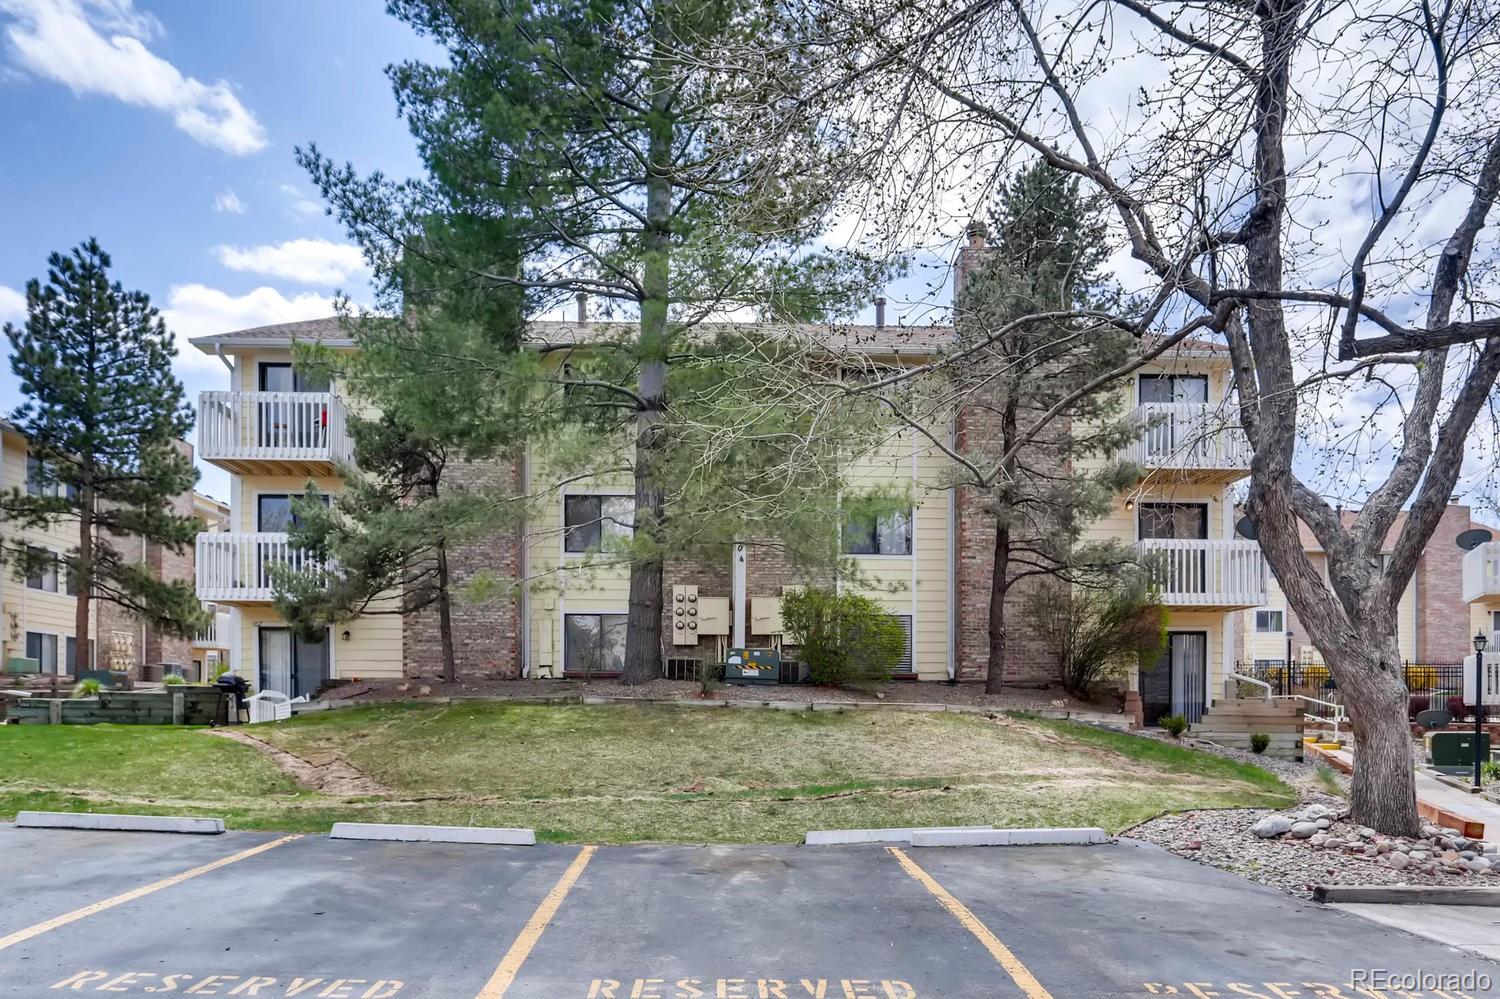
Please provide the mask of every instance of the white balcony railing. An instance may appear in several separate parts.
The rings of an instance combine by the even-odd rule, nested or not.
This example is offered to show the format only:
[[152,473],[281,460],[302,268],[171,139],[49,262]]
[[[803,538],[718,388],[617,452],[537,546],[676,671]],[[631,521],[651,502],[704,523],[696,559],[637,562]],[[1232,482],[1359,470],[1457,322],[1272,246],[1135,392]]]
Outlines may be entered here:
[[1142,435],[1124,449],[1121,457],[1147,468],[1249,471],[1252,453],[1242,428],[1232,424],[1229,412],[1218,405],[1199,403],[1144,403],[1135,408],[1134,419],[1145,428]]
[[226,612],[220,612],[213,604],[205,604],[204,608],[210,615],[208,624],[197,632],[193,640],[194,645],[207,648],[227,648],[229,644],[230,615]]
[[1462,597],[1465,602],[1475,602],[1491,597],[1500,597],[1500,541],[1491,541],[1480,545],[1469,551],[1462,560]]
[[292,545],[286,533],[262,532],[258,533],[204,533],[197,535],[196,562],[197,596],[204,601],[270,602],[274,594],[272,567],[282,565],[297,571],[318,571],[323,565],[303,549]]
[[207,460],[232,461],[251,460],[347,463],[352,460],[352,446],[346,431],[344,404],[334,393],[212,391],[200,393],[198,419],[198,453]]
[[1258,544],[1252,541],[1230,540],[1150,539],[1137,541],[1137,548],[1150,570],[1153,582],[1159,587],[1161,601],[1169,606],[1239,607],[1255,606],[1266,602],[1267,568]]

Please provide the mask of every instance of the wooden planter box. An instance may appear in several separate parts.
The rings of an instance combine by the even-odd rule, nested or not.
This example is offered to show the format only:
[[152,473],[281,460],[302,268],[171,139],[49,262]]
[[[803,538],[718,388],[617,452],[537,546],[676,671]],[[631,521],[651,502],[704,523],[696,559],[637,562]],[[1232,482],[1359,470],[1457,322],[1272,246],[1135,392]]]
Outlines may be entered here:
[[202,725],[227,723],[227,703],[231,700],[214,687],[184,686],[160,691],[101,691],[97,697],[71,699],[49,698],[26,698],[8,705],[8,717],[23,724],[96,724],[100,723],[165,725],[176,724]]

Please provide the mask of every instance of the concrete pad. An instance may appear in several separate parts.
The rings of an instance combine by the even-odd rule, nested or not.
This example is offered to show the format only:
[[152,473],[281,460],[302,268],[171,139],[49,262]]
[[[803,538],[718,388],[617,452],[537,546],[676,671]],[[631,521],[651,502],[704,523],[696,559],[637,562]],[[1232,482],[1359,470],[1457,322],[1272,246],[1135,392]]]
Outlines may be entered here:
[[1049,845],[1066,846],[1096,845],[1109,842],[1109,836],[1100,828],[1035,828],[1024,829],[950,830],[939,829],[915,831],[910,839],[912,847],[960,847]]
[[217,835],[225,832],[224,821],[219,818],[92,813],[20,811],[17,815],[14,825],[19,828],[45,828],[102,831],[117,831],[209,835]]
[[911,844],[914,833],[934,831],[977,831],[994,829],[987,826],[947,827],[941,830],[908,827],[904,828],[827,830],[808,831],[805,835],[804,844],[811,846],[894,843],[899,844]]
[[1426,939],[1461,948],[1500,962],[1500,912],[1479,911],[1469,906],[1441,905],[1398,905],[1359,903],[1336,903],[1331,907],[1388,927],[1393,927]]
[[338,822],[333,825],[330,839],[494,845],[534,845],[536,841],[534,830],[517,828],[441,826]]

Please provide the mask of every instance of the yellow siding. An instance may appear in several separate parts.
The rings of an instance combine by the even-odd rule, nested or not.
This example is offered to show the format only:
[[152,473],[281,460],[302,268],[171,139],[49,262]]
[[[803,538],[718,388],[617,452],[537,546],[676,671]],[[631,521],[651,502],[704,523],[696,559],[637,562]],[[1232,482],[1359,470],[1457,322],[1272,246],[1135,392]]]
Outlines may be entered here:
[[[4,625],[0,635],[0,658],[23,657],[26,653],[26,632],[57,635],[57,653],[60,666],[66,654],[66,638],[75,636],[76,598],[65,594],[65,582],[60,573],[58,593],[29,588],[6,567],[0,585],[0,611],[4,616]],[[60,553],[76,548],[78,543],[76,525],[69,521],[45,529],[21,528],[6,522],[0,522],[5,537]],[[3,449],[0,453],[0,489],[24,491],[26,485],[27,451],[25,438],[11,432],[3,432]],[[108,646],[95,635],[96,646],[103,650]],[[97,612],[90,630],[96,632]]]

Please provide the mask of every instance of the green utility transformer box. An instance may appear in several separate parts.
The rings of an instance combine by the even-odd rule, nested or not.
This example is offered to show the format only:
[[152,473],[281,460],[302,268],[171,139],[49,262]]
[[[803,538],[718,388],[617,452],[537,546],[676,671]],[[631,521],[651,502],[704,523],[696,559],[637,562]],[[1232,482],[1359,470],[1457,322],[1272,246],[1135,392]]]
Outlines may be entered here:
[[[1441,731],[1432,733],[1426,736],[1427,746],[1430,759],[1435,767],[1465,767],[1472,768],[1474,761],[1474,732]],[[1481,734],[1481,760],[1488,760],[1490,756],[1490,740],[1488,734]]]
[[775,684],[779,682],[780,664],[780,656],[775,649],[758,649],[737,648],[728,650],[725,666],[724,677],[726,683],[741,685],[748,684]]

